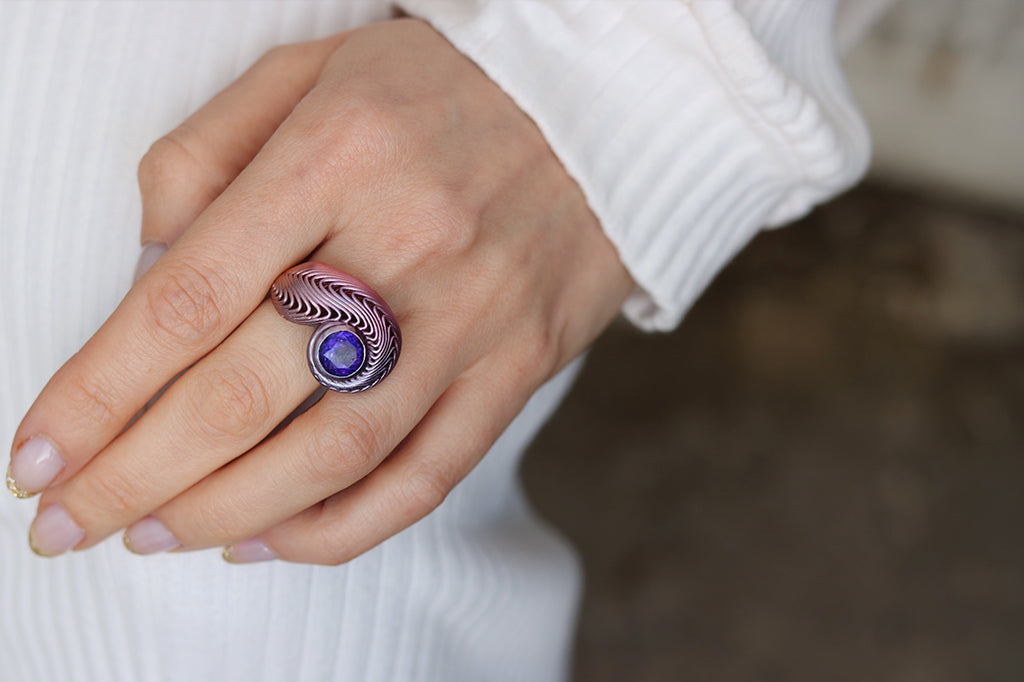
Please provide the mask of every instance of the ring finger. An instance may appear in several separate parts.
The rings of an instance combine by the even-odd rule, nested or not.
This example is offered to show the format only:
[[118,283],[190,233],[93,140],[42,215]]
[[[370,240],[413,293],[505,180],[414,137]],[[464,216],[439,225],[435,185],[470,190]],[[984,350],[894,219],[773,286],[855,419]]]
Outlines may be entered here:
[[218,546],[245,539],[282,521],[362,479],[379,465],[410,433],[452,381],[459,370],[458,350],[439,343],[439,334],[406,319],[406,344],[401,361],[382,384],[364,393],[345,395],[330,392],[316,405],[254,449],[210,475],[156,511],[153,517],[129,529],[126,537],[130,547],[143,553],[171,548],[179,544],[189,549]]

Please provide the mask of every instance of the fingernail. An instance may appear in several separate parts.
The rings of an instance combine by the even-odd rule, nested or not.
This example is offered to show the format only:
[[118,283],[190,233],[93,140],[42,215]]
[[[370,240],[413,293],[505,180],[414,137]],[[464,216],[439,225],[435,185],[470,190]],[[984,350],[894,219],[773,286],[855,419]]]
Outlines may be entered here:
[[265,542],[258,538],[252,538],[227,547],[222,551],[222,556],[225,561],[238,564],[249,563],[272,560],[277,558],[276,554]]
[[128,550],[134,553],[144,555],[174,549],[182,545],[159,519],[153,516],[148,516],[132,524],[123,535],[123,543]]
[[32,550],[38,555],[50,557],[62,554],[77,545],[85,536],[85,531],[74,522],[63,506],[58,503],[54,503],[41,510],[31,525],[29,533],[29,543]]
[[46,488],[65,467],[65,463],[53,443],[43,436],[36,436],[23,443],[14,454],[8,467],[6,480],[8,489],[18,498],[28,498]]
[[137,264],[134,276],[134,282],[137,282],[168,249],[166,245],[160,242],[152,241],[146,243],[142,248]]

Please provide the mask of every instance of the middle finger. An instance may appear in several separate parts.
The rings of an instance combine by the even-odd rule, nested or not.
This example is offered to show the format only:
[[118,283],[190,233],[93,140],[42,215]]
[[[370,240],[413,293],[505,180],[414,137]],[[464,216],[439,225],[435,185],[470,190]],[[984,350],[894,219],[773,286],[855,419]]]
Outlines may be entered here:
[[[295,352],[309,341],[310,329],[286,321],[277,314],[269,300],[260,305],[238,330],[173,384],[157,403],[67,482],[45,491],[39,502],[40,510],[55,503],[61,504],[76,524],[87,531],[84,539],[75,545],[83,550],[153,510],[258,443],[318,386],[306,367],[305,353]],[[39,549],[48,555],[70,548],[48,547],[46,538],[35,538]]]

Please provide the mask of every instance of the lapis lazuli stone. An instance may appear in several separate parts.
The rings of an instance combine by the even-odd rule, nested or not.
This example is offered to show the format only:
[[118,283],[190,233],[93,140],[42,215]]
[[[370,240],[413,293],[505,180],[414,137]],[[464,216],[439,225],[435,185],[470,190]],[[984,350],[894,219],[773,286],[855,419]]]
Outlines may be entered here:
[[363,362],[364,352],[364,345],[357,335],[348,331],[338,331],[327,336],[321,343],[318,353],[320,363],[327,372],[337,377],[347,377],[359,369]]

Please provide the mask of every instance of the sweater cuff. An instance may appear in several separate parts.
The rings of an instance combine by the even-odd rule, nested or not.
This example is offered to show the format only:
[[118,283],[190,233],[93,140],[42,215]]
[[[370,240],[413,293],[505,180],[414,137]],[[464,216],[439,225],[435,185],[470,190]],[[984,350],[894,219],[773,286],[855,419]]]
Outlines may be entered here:
[[575,179],[637,285],[622,309],[627,318],[645,330],[673,329],[714,276],[762,227],[788,222],[858,179],[867,163],[868,147],[865,129],[848,97],[831,45],[832,4],[818,0],[777,4],[779,11],[761,8],[754,17],[730,3],[668,0],[640,2],[521,0],[401,0],[397,3],[409,14],[426,20],[485,71],[536,123],[570,175]]

